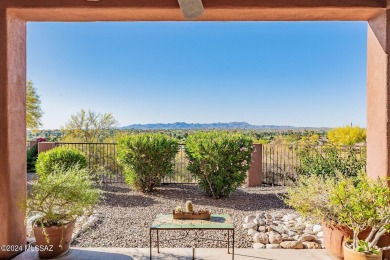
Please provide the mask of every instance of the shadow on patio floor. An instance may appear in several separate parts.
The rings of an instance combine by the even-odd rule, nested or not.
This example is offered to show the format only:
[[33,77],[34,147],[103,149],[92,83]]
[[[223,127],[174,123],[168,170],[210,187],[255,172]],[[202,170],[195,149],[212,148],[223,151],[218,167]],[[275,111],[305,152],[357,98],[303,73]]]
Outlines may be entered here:
[[[62,260],[134,260],[145,260],[149,259],[149,248],[87,248],[83,249],[79,248],[72,248],[70,252],[65,256],[55,259]],[[308,249],[302,250],[276,249],[268,250],[264,249],[260,250],[250,249],[236,249],[235,259],[241,260],[283,260],[287,259],[292,260],[331,260],[332,258],[327,254],[325,250],[318,249],[312,250]],[[160,253],[158,255],[155,249],[153,251],[153,259],[182,260],[192,259],[192,248],[162,248]],[[211,249],[197,248],[195,252],[195,259],[214,260],[226,260],[231,259],[231,255],[226,254],[226,249],[216,248]],[[14,258],[14,260],[39,260],[37,251],[27,251]]]

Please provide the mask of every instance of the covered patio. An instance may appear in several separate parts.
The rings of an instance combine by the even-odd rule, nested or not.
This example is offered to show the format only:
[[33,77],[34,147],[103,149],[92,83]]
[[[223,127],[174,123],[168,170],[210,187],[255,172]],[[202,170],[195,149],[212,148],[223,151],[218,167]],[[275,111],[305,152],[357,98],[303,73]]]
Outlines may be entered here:
[[[98,0],[71,0],[67,1],[55,0],[2,0],[0,4],[0,172],[0,219],[2,223],[0,227],[0,245],[26,245],[26,228],[24,222],[25,214],[18,205],[26,196],[27,185],[26,164],[26,24],[29,21],[83,21],[87,22],[96,21],[184,21],[178,3],[174,0],[147,0],[143,1],[133,0],[114,0],[110,1]],[[390,138],[389,62],[390,40],[390,1],[386,0],[255,0],[202,0],[206,13],[197,20],[202,21],[368,21],[367,44],[367,169],[369,176],[390,177],[390,165],[389,160]],[[107,258],[107,254],[115,254],[120,259],[144,259],[143,249],[90,249],[78,250],[70,254],[79,254],[87,256],[92,259]],[[324,251],[315,251],[307,250],[300,252],[278,251],[261,251],[262,259],[283,259],[283,255],[308,254],[304,256],[297,255],[297,259],[327,259]],[[242,249],[237,251],[237,259],[252,258],[259,255],[258,251]],[[167,253],[175,257],[186,258],[192,249],[173,249]],[[15,251],[0,251],[0,259],[10,259],[21,252]],[[221,255],[217,249],[209,250],[199,250],[199,257],[207,259],[208,254]],[[36,252],[27,252],[16,259],[29,259]]]

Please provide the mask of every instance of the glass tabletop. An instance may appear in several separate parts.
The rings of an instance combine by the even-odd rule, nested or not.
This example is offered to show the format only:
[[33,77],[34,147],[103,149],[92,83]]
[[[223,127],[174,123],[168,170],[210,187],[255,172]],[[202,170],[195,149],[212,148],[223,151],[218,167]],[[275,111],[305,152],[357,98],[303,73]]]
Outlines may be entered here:
[[226,214],[212,214],[210,220],[190,220],[186,219],[186,220],[173,219],[172,213],[168,215],[160,214],[156,216],[156,218],[150,228],[155,229],[234,229],[234,225],[230,215]]

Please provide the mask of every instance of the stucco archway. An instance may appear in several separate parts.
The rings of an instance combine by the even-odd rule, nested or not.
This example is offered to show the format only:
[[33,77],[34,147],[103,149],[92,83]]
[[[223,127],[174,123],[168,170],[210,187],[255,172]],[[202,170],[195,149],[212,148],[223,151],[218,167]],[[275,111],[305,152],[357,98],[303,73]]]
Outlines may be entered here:
[[[0,5],[0,221],[0,245],[26,245],[26,232],[24,224],[24,214],[17,204],[26,197],[25,110],[26,50],[26,21],[181,21],[182,17],[177,0],[102,0],[98,1],[78,0],[1,0]],[[206,12],[199,20],[208,21],[352,21],[368,21],[368,69],[367,94],[368,162],[367,169],[371,176],[390,176],[389,150],[390,146],[389,132],[390,128],[389,93],[389,61],[388,54],[390,49],[389,32],[390,19],[389,6],[390,0],[221,0],[203,0]],[[19,252],[0,251],[0,258],[9,258]]]

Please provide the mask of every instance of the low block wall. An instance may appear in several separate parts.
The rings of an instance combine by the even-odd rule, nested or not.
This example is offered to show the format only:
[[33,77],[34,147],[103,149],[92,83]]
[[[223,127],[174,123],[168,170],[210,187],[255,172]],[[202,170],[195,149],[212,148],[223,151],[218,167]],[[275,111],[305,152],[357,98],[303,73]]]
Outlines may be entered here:
[[55,148],[57,144],[56,142],[39,142],[38,145],[38,153],[44,152],[51,149]]

